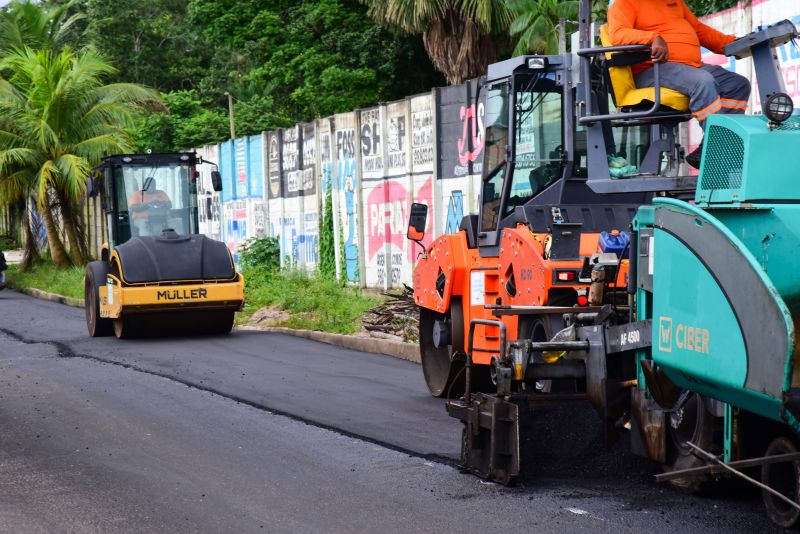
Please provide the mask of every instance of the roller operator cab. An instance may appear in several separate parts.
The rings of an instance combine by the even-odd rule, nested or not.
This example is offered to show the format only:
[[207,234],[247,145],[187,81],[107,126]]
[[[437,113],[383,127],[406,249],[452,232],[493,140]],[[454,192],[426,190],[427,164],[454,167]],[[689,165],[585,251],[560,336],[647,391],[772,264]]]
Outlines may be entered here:
[[[89,195],[101,195],[108,237],[102,248],[100,261],[88,263],[84,280],[87,327],[91,336],[114,335],[124,337],[189,333],[226,333],[231,330],[235,313],[243,304],[243,278],[236,270],[231,254],[224,244],[198,234],[197,180],[199,176],[196,167],[200,161],[194,153],[122,155],[106,157],[98,168],[98,175],[89,182]],[[214,190],[221,190],[221,178],[218,171],[212,171]]]
[[[446,396],[448,413],[463,422],[461,466],[479,476],[508,484],[520,477],[520,418],[540,406],[587,401],[598,411],[608,443],[627,435],[633,451],[662,465],[664,472],[655,478],[692,491],[723,475],[759,477],[769,518],[785,528],[800,523],[800,367],[796,366],[800,279],[797,274],[800,128],[791,98],[786,93],[775,50],[798,37],[790,20],[759,29],[727,46],[724,53],[737,59],[752,57],[762,116],[712,115],[708,120],[699,176],[688,175],[676,127],[690,118],[686,96],[663,89],[655,64],[656,88],[635,88],[629,66],[650,58],[649,46],[610,46],[605,29],[590,26],[590,1],[580,1],[580,46],[574,55],[520,57],[490,66],[480,89],[485,108],[485,152],[478,214],[465,217],[458,232],[437,237],[422,254],[414,272],[414,296],[420,310],[420,349],[424,376],[432,395]],[[408,237],[422,242],[427,207],[413,205]],[[595,46],[594,31],[604,46]]]
[[[576,112],[581,95],[579,85],[573,81],[572,56],[522,56],[489,66],[487,77],[481,80],[479,97],[485,104],[484,156],[478,213],[464,217],[458,233],[438,236],[414,269],[415,302],[420,306],[420,344],[423,372],[431,394],[441,396],[463,390],[465,357],[470,323],[475,319],[496,319],[505,307],[547,307],[553,311],[578,305],[589,306],[592,267],[602,263],[614,263],[616,280],[610,281],[611,287],[624,285],[628,262],[626,255],[627,231],[638,206],[651,200],[654,191],[669,185],[671,189],[684,192],[693,179],[676,176],[677,160],[662,154],[651,163],[655,170],[627,178],[624,188],[612,177],[607,156],[601,156],[605,166],[598,172],[589,172],[593,156],[587,147],[597,144],[618,160],[627,154],[640,170],[645,163],[651,136],[669,128],[653,128],[645,120],[626,121],[621,118],[617,127],[593,129],[578,123]],[[480,324],[474,328],[474,379],[479,387],[491,387],[501,335],[496,326]],[[502,317],[507,337],[545,341],[562,327],[558,315],[513,314]],[[593,301],[594,306],[613,301],[613,294],[604,301]]]

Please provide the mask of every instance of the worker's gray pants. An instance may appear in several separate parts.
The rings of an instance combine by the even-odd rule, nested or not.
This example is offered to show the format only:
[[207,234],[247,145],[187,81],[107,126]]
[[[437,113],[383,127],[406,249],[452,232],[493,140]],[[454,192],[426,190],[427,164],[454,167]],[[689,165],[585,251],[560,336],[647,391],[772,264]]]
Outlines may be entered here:
[[[661,86],[675,90],[688,96],[690,100],[690,110],[703,129],[708,116],[715,113],[727,113],[740,114],[744,113],[751,90],[750,83],[745,77],[715,65],[704,64],[699,68],[676,62],[667,62],[660,65]],[[655,87],[654,69],[650,68],[634,76],[638,87]]]

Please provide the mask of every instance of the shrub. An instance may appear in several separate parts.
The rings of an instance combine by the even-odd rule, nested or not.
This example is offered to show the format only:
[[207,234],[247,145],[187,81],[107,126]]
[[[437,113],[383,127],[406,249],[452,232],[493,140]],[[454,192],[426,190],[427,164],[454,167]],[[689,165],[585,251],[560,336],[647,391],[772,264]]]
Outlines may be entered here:
[[245,271],[255,269],[271,271],[276,270],[280,268],[280,249],[278,239],[273,237],[264,237],[262,238],[252,238],[247,240],[240,249],[239,254],[239,263],[242,270]]

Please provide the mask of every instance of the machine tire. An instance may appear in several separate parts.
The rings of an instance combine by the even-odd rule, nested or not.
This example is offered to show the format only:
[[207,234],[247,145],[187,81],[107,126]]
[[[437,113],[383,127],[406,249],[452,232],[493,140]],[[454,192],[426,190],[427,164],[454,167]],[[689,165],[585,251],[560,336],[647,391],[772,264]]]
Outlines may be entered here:
[[[666,461],[662,467],[665,472],[669,472],[698,467],[705,465],[706,461],[695,455],[686,442],[690,441],[703,450],[717,454],[721,449],[721,441],[718,437],[721,421],[707,410],[703,397],[696,393],[691,393],[684,405],[678,412],[667,414]],[[701,491],[711,480],[708,475],[696,475],[670,480],[672,486],[689,493],[696,493]]]
[[224,315],[220,323],[220,327],[218,331],[219,334],[230,334],[233,328],[235,320],[235,311],[230,311],[228,312],[224,312]]
[[212,314],[208,328],[208,334],[225,335],[230,333],[233,327],[235,318],[235,311],[219,311]]
[[[449,391],[451,396],[460,396],[464,390],[464,359],[461,357],[464,353],[463,311],[460,299],[452,298],[450,308],[446,314],[439,314],[426,308],[420,308],[420,355],[424,378],[430,394],[435,397],[442,397],[447,396]],[[451,326],[451,344],[446,347],[437,348],[434,344],[433,337],[433,330],[435,321],[445,319]]]
[[89,263],[86,267],[84,282],[85,315],[88,332],[91,337],[97,337],[110,336],[113,332],[112,319],[100,318],[99,286],[99,282],[105,283],[108,273],[109,267],[107,263],[102,261],[95,261]]
[[183,311],[159,312],[125,315],[113,321],[114,333],[119,339],[128,339],[142,337],[154,338],[159,337],[170,337],[216,335],[226,335],[230,333],[233,327],[235,318],[235,311],[230,310],[196,311]]
[[119,339],[131,339],[137,337],[139,332],[137,317],[127,316],[124,315],[113,320],[113,327],[114,335]]
[[[800,503],[800,461],[779,463],[763,465],[761,469],[761,482],[766,485],[778,491],[796,502]],[[788,529],[796,526],[800,520],[800,511],[766,491],[762,490],[762,498],[767,514],[772,522],[781,527]],[[765,456],[798,452],[794,442],[786,437],[777,437],[770,443],[765,452]]]

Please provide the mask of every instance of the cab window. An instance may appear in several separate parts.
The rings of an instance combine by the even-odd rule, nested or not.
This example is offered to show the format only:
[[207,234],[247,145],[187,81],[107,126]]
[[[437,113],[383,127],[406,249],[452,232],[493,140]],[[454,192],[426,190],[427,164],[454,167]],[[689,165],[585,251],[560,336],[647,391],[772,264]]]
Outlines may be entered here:
[[512,181],[504,215],[509,215],[516,206],[522,205],[548,186],[559,179],[563,170],[562,89],[555,84],[554,74],[541,72],[530,76],[520,76],[515,79],[515,108],[514,155]]
[[507,164],[509,139],[508,135],[508,84],[504,83],[490,88],[487,93],[486,102],[486,134],[485,138],[484,175],[482,190],[481,220],[480,229],[484,232],[495,230],[498,223],[503,185]]

